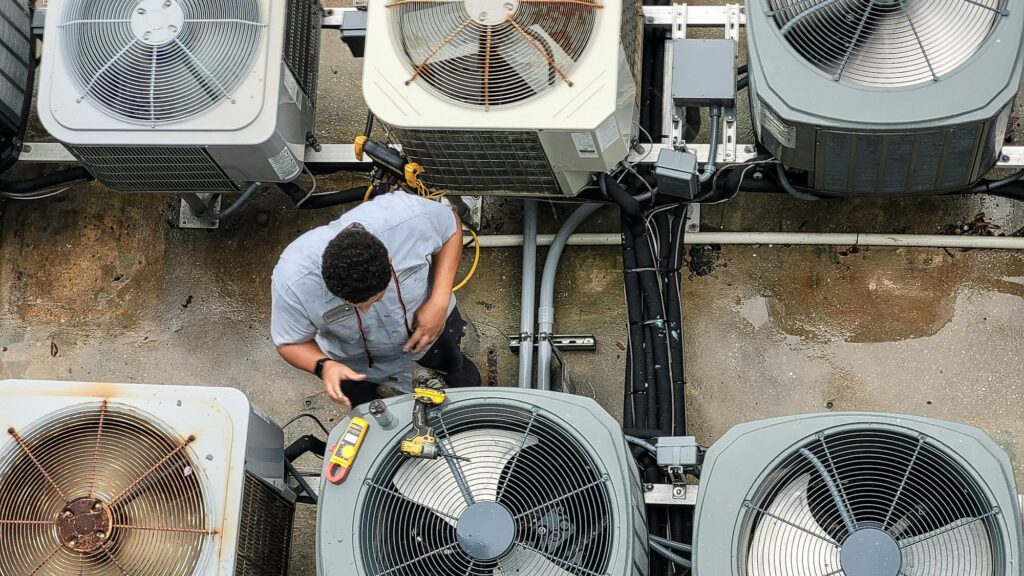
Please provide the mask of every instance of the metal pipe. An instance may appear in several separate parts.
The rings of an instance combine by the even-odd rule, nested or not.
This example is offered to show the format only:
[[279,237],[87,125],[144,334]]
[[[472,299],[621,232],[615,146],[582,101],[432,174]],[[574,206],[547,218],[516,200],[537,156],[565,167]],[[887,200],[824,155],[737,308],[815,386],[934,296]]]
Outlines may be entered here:
[[520,347],[519,362],[519,388],[531,388],[533,381],[533,344],[536,320],[536,287],[537,253],[538,209],[537,200],[525,200],[524,205],[523,264],[522,269],[521,318],[520,330],[521,340],[524,345]]
[[[798,233],[776,232],[692,232],[686,234],[685,245],[769,245],[893,247],[952,248],[1002,250],[1024,250],[1024,237],[931,235],[855,233]],[[619,233],[609,234],[598,233],[594,234],[576,234],[567,239],[566,246],[621,246],[621,237]],[[492,235],[479,237],[483,248],[499,248],[518,247],[523,245],[523,237],[516,235]],[[550,246],[554,241],[555,235],[538,235],[537,246]]]
[[549,337],[554,333],[554,296],[556,273],[567,242],[579,225],[601,208],[602,204],[591,203],[582,205],[569,217],[553,240],[547,255],[541,281],[538,315],[538,324],[537,335],[538,341],[537,364],[537,388],[541,390],[550,390],[552,349]]

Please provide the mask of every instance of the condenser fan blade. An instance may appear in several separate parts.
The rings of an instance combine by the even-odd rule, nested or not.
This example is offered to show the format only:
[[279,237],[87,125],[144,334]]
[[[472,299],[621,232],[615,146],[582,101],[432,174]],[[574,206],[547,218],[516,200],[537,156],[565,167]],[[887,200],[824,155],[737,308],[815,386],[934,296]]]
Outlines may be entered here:
[[[523,449],[534,445],[539,440],[534,436],[493,429],[484,429],[457,433],[448,438],[439,440],[446,450],[463,459],[455,461],[474,501],[496,501],[502,474],[509,462]],[[402,465],[394,477],[393,483],[400,493],[411,500],[432,510],[453,525],[468,506],[460,485],[460,478],[456,477],[447,459],[442,457],[435,460],[411,459]]]
[[522,32],[510,42],[500,42],[494,47],[495,53],[506,62],[534,92],[538,92],[553,83],[560,80],[559,71],[572,59],[561,47],[540,25],[534,25]]
[[791,482],[777,495],[761,516],[751,542],[748,558],[748,576],[774,576],[783,568],[788,574],[829,574],[839,570],[839,550],[830,537],[814,518],[808,500],[810,474],[804,474]]
[[993,553],[988,530],[982,521],[974,520],[965,520],[916,537],[908,538],[900,543],[903,555],[903,573],[909,576],[989,576],[994,573],[993,564]]
[[418,66],[424,62],[438,64],[452,59],[476,55],[480,50],[479,42],[475,40],[474,28],[464,25],[465,16],[459,7],[462,3],[440,1],[427,4],[424,8],[407,11],[402,16],[403,41],[407,47],[409,55]]
[[493,571],[493,576],[525,576],[529,575],[544,576],[573,576],[570,572],[563,569],[539,552],[520,545],[516,546],[506,557],[498,561],[498,565]]

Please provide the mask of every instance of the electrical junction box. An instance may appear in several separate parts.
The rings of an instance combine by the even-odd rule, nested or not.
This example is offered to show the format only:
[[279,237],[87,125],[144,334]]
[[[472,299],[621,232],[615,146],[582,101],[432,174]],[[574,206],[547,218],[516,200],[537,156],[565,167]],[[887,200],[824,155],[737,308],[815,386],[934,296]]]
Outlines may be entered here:
[[700,191],[699,168],[696,155],[685,151],[670,149],[662,149],[654,168],[659,193],[686,200],[691,200],[697,197]]
[[699,448],[695,437],[661,437],[657,439],[656,447],[657,449],[657,463],[659,467],[686,466],[694,466],[699,464]]
[[730,39],[699,40],[695,39],[676,39],[673,45],[672,96],[676,106],[730,106],[734,103],[736,92],[736,43]]

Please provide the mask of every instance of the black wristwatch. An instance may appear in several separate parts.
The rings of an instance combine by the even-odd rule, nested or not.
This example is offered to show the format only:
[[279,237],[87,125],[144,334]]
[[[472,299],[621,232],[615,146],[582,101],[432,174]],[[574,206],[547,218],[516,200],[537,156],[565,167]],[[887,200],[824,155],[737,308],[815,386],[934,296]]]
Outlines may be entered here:
[[317,377],[322,379],[324,367],[327,362],[333,361],[333,359],[329,357],[324,357],[317,361],[314,369],[314,373]]

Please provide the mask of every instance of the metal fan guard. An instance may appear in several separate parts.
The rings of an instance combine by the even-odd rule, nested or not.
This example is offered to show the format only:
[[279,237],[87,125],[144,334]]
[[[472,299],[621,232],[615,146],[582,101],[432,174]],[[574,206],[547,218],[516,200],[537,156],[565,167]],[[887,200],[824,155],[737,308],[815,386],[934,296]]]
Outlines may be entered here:
[[766,14],[776,22],[778,32],[801,57],[835,81],[874,87],[903,87],[938,81],[959,69],[984,47],[1008,9],[1008,0],[766,0]]
[[463,431],[499,430],[537,438],[539,443],[522,451],[509,462],[502,475],[497,501],[512,514],[515,525],[514,545],[542,552],[553,568],[532,570],[507,557],[491,561],[475,559],[459,547],[457,529],[426,507],[398,493],[391,480],[408,459],[395,448],[381,458],[362,488],[359,520],[363,570],[367,575],[423,576],[483,576],[528,573],[532,576],[548,576],[552,574],[607,574],[612,552],[615,525],[608,489],[609,477],[589,454],[584,441],[576,436],[568,425],[530,406],[454,405],[433,413],[432,420],[439,443]]
[[205,489],[206,482],[189,446],[194,438],[182,439],[153,417],[128,406],[108,402],[81,404],[46,416],[23,429],[5,430],[0,448],[0,575],[88,576],[114,574],[160,574],[164,576],[191,576],[199,573],[212,560],[214,532],[210,512],[213,508]]
[[194,118],[224,101],[235,102],[235,92],[251,72],[266,29],[259,0],[64,0],[60,24],[61,54],[78,93],[75,99],[93,103],[109,115],[129,123],[158,126]]
[[[972,566],[990,566],[993,576],[1006,573],[1005,523],[999,508],[968,463],[955,456],[955,452],[931,438],[903,428],[853,426],[817,434],[796,447],[753,488],[743,504],[744,514],[741,518],[737,573],[743,576],[853,576],[864,573],[844,564],[850,556],[869,556],[866,551],[879,555],[894,543],[902,552],[904,565],[867,557],[868,563],[885,564],[901,576],[936,576],[927,570],[942,567],[942,574],[981,574],[985,571],[971,571]],[[796,567],[757,561],[770,555],[754,549],[755,533],[763,522],[765,548],[798,550],[801,555],[835,558],[840,565],[823,566],[813,571],[807,566]],[[972,525],[988,539],[985,548],[991,551],[991,558],[967,558],[955,556],[956,550],[970,550],[973,543],[964,540],[958,529]],[[809,477],[805,504],[793,504],[800,499],[791,499],[773,512],[773,502],[804,477]],[[917,551],[907,567],[908,548],[925,544],[926,555]],[[954,541],[928,547],[929,540],[943,536]],[[813,524],[822,527],[826,533],[824,538],[806,529]],[[845,516],[835,503],[838,497],[849,514]],[[835,490],[831,490],[822,473],[828,473]]]
[[572,72],[592,40],[601,4],[591,0],[389,0],[388,5],[392,36],[400,53],[405,55],[409,77],[404,79],[407,84],[422,80],[431,92],[459,104],[485,108],[507,106],[529,101],[561,83],[573,85]]

